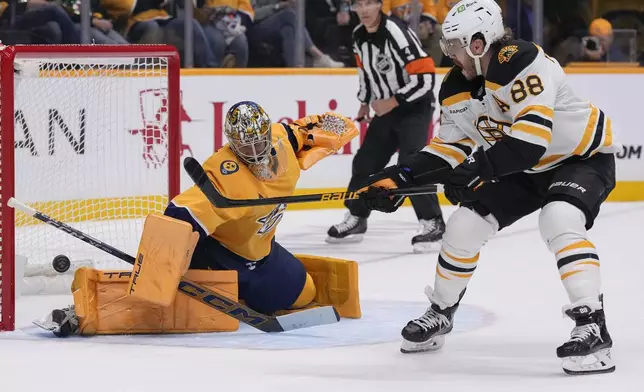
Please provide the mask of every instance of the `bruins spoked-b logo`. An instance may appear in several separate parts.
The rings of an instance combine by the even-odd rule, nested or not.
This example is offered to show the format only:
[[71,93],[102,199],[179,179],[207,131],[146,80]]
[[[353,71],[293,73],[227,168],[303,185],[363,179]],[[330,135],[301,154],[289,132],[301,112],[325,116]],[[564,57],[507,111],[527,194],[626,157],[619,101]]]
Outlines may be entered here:
[[476,125],[477,129],[486,141],[499,141],[508,133],[504,130],[506,126],[509,130],[513,124],[506,122],[498,121],[491,118],[487,116],[478,117]]
[[389,72],[393,69],[393,62],[390,56],[386,56],[388,55],[381,53],[376,56],[376,68],[379,73],[384,74],[388,73]]
[[499,51],[498,56],[498,62],[501,64],[508,62],[509,63],[513,55],[517,53],[519,50],[517,45],[509,45],[504,47]]
[[232,174],[238,171],[239,167],[238,163],[235,162],[230,160],[227,160],[222,162],[220,166],[220,170],[221,174],[226,175]]

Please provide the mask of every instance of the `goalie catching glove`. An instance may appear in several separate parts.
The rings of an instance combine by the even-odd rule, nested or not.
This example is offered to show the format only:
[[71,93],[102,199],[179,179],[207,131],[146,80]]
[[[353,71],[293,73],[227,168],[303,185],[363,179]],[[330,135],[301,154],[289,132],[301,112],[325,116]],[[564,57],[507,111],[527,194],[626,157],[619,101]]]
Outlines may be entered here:
[[288,126],[297,140],[299,148],[296,152],[297,159],[301,169],[306,170],[320,160],[335,153],[354,138],[359,135],[359,131],[350,119],[335,113],[329,112],[320,115],[312,115],[297,120]]

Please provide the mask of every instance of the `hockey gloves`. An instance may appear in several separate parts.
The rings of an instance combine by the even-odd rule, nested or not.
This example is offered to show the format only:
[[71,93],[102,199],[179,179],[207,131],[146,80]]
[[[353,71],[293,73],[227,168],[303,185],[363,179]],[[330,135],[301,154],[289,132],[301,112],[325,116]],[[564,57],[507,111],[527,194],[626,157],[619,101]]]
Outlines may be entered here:
[[360,198],[365,204],[369,210],[374,210],[387,213],[395,212],[398,208],[404,202],[405,196],[391,196],[390,189],[385,187],[369,187],[367,191],[360,194]]
[[478,150],[459,165],[454,168],[445,182],[444,193],[446,197],[452,204],[456,205],[460,203],[471,202],[478,199],[476,192],[487,182],[496,182],[494,171],[483,150]]
[[366,192],[361,192],[359,198],[364,203],[368,209],[389,213],[396,211],[400,205],[404,202],[405,196],[393,196],[389,193],[391,189],[400,188],[411,186],[411,176],[409,168],[396,165],[385,168],[382,172],[375,174],[367,178],[366,184],[367,188]]

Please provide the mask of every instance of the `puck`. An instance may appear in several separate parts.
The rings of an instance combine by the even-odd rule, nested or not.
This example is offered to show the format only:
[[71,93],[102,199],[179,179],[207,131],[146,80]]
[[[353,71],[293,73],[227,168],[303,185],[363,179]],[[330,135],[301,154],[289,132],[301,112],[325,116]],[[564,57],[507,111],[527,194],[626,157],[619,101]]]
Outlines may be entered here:
[[71,266],[71,262],[69,258],[67,256],[63,255],[57,255],[53,260],[52,265],[55,271],[59,272],[60,273],[64,273],[68,271]]

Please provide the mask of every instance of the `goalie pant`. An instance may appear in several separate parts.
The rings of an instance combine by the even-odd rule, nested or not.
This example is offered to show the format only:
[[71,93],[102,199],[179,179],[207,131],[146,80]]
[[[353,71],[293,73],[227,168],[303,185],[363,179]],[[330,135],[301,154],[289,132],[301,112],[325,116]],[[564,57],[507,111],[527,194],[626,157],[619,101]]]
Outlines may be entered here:
[[201,239],[197,245],[191,262],[190,269],[205,270],[234,270],[238,271],[239,293],[239,298],[254,310],[266,314],[272,314],[280,310],[301,307],[309,304],[313,299],[316,293],[316,289],[302,262],[273,239],[270,252],[266,257],[256,261],[249,260],[232,252],[211,236]]

